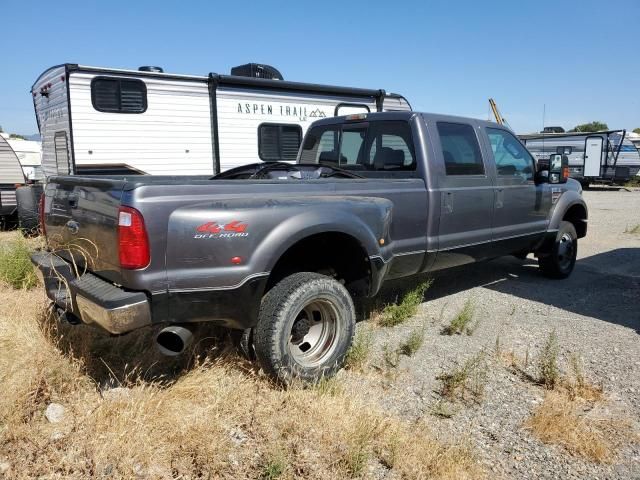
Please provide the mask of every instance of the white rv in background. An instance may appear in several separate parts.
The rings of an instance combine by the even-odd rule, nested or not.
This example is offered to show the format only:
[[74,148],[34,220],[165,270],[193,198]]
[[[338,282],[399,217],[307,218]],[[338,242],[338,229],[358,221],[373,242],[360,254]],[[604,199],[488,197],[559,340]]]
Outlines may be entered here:
[[24,172],[27,181],[40,181],[44,179],[44,175],[42,171],[41,163],[42,151],[41,142],[32,140],[27,140],[20,138],[7,138],[8,143],[16,154]]
[[294,161],[303,136],[310,123],[320,118],[359,112],[412,109],[404,97],[384,91],[284,81],[277,70],[266,65],[250,64],[234,68],[231,75],[210,74],[206,76],[167,74],[158,67],[142,67],[138,70],[114,69],[65,64],[50,68],[40,75],[31,90],[43,147],[42,168],[45,176],[60,174],[110,174],[211,175],[245,164],[260,161]]
[[528,150],[543,162],[548,161],[550,155],[558,153],[567,154],[569,161],[570,176],[578,180],[584,185],[595,182],[624,182],[640,173],[640,154],[634,145],[628,138],[625,130],[590,133],[578,133],[574,132],[519,135],[520,139],[524,142]]
[[[628,132],[629,140],[640,152],[640,133],[630,132],[629,134]],[[640,172],[637,174],[640,175]]]
[[9,134],[0,133],[0,226],[4,227],[9,222],[9,218],[17,211],[16,188],[25,183],[25,177],[20,163],[15,153],[8,142]]

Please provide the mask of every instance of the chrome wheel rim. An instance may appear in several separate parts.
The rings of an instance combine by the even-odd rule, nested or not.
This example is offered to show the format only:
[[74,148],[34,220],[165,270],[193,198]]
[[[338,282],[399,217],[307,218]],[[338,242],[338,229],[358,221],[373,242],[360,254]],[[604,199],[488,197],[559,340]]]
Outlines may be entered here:
[[334,353],[338,339],[339,316],[336,308],[331,302],[325,299],[314,299],[301,309],[292,325],[288,342],[290,353],[297,363],[306,368],[319,367]]
[[558,264],[562,270],[568,269],[572,263],[575,252],[575,245],[574,241],[572,237],[569,233],[564,233],[560,239],[558,247],[557,260],[558,258]]

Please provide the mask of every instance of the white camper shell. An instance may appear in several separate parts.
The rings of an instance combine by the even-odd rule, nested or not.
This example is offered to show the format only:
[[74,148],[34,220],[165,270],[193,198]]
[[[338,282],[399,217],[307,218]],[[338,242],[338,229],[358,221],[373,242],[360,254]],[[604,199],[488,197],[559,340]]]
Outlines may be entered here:
[[536,156],[539,161],[547,162],[550,156],[557,153],[566,154],[569,160],[570,176],[586,185],[593,182],[625,182],[640,172],[640,154],[632,142],[628,140],[626,130],[618,130],[592,133],[550,133],[519,136],[530,152]]
[[16,187],[25,183],[25,177],[21,165],[17,156],[7,141],[8,135],[0,134],[0,218],[4,222],[4,217],[10,216],[15,212],[17,207],[16,196]]
[[[140,67],[145,71],[102,68],[65,64],[48,69],[36,80],[31,91],[42,141],[42,166],[45,176],[60,174],[108,174],[211,175],[245,164],[260,161],[294,161],[305,131],[312,122],[323,117],[382,110],[412,110],[405,97],[383,91],[300,83],[252,76],[210,74],[202,76],[168,74],[156,67]],[[265,71],[280,73],[271,67],[259,65],[248,73],[263,77]]]

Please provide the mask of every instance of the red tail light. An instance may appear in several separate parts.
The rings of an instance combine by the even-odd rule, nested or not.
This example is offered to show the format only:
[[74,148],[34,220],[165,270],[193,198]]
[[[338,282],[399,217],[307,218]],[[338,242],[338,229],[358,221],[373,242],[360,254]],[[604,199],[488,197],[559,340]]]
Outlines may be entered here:
[[122,268],[131,269],[138,269],[145,268],[150,263],[150,251],[148,238],[142,214],[134,208],[122,206],[119,209],[118,221],[119,241],[119,260]]
[[42,232],[42,235],[46,236],[45,215],[45,196],[44,192],[43,192],[40,197],[39,202],[39,208],[38,210],[40,227]]

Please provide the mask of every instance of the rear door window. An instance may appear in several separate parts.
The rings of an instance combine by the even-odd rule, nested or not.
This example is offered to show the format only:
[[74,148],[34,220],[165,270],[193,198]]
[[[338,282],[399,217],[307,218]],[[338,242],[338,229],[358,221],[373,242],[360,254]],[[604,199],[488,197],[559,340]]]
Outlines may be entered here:
[[473,127],[469,124],[446,122],[437,122],[437,128],[440,139],[447,175],[484,175],[484,165],[478,141]]

